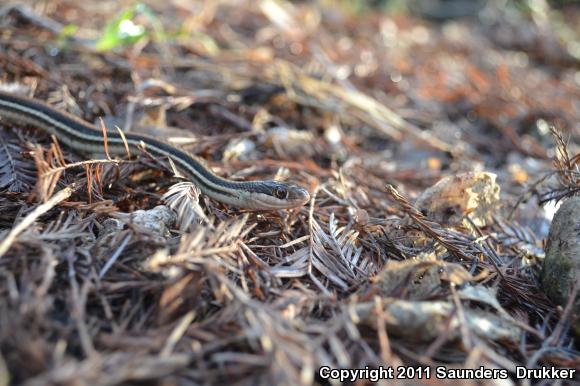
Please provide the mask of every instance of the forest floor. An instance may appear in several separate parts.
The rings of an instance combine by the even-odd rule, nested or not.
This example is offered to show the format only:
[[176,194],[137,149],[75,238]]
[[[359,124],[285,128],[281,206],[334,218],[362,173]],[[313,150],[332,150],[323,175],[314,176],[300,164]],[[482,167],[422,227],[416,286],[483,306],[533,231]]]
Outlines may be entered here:
[[[519,383],[517,367],[580,368],[580,354],[574,346],[572,302],[555,304],[541,287],[541,273],[550,224],[556,205],[580,190],[580,7],[533,8],[545,2],[515,2],[512,9],[492,0],[477,14],[460,18],[374,8],[347,1],[289,2],[274,0],[173,1],[155,2],[52,0],[0,8],[0,89],[40,99],[98,126],[159,137],[204,159],[217,174],[235,180],[288,179],[308,189],[312,199],[303,207],[273,212],[238,209],[207,198],[173,175],[171,162],[144,154],[130,161],[77,153],[40,131],[0,122],[0,386],[14,385],[303,385],[338,384],[319,369],[393,369],[399,384],[446,384],[444,377],[462,377],[457,369],[495,369],[506,384]],[[498,384],[491,378],[477,384]]]

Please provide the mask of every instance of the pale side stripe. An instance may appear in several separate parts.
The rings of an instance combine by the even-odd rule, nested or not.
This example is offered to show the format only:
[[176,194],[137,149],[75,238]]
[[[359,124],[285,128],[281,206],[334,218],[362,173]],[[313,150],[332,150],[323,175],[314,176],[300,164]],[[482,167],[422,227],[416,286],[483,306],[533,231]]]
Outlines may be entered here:
[[[26,107],[20,104],[2,100],[0,100],[0,104],[9,108],[15,110],[44,121],[55,127],[68,135],[69,139],[77,140],[79,139],[88,141],[94,143],[87,145],[93,150],[103,149],[103,137],[96,129],[88,128],[86,129],[95,131],[94,135],[82,133],[38,110]],[[214,183],[206,178],[199,172],[198,168],[204,167],[194,159],[191,160],[197,164],[195,166],[190,163],[150,143],[145,143],[145,149],[150,148],[162,155],[170,158],[176,162],[192,176],[196,179],[201,188],[223,194],[224,193],[231,194],[231,189]],[[129,133],[126,137],[128,143],[137,148],[143,141],[140,139],[131,138]],[[122,145],[124,150],[124,141],[120,138],[107,138],[107,143],[112,143],[115,145]],[[115,152],[118,154],[123,154],[122,150]]]

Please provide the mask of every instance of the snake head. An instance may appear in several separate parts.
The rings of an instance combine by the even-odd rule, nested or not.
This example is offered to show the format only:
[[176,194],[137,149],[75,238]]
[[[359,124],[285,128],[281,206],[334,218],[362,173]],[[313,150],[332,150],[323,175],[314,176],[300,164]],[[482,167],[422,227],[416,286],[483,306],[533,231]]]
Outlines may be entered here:
[[273,195],[276,199],[285,201],[286,208],[292,208],[302,206],[306,204],[310,199],[310,195],[308,191],[300,186],[290,183],[284,183],[276,182],[276,185],[273,189]]
[[310,199],[310,195],[308,191],[302,187],[292,183],[279,181],[263,181],[259,183],[259,187],[254,184],[254,191],[252,194],[252,200],[247,200],[255,203],[254,209],[287,209],[299,207],[305,205]]

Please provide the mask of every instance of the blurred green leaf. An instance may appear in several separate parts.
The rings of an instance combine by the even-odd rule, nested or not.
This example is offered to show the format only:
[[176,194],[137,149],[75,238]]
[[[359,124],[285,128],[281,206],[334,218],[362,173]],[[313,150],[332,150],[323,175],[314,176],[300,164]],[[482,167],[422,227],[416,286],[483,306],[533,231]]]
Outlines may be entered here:
[[71,38],[73,38],[77,31],[79,27],[77,25],[73,24],[68,24],[63,27],[57,37],[55,42],[55,46],[54,48],[58,50],[64,48],[68,43]]
[[65,26],[64,26],[60,32],[59,37],[59,39],[65,39],[74,35],[78,29],[78,26],[74,24],[69,24]]
[[137,13],[141,13],[148,8],[140,4],[123,11],[115,20],[114,20],[106,25],[102,35],[96,44],[96,49],[100,51],[107,51],[115,48],[119,46],[133,44],[135,43],[147,35],[147,31],[144,25],[134,23],[133,19]]

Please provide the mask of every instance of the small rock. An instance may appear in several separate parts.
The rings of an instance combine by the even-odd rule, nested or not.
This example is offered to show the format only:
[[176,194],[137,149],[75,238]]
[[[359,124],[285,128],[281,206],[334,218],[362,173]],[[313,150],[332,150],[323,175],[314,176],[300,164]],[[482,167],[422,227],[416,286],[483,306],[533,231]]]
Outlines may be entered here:
[[129,213],[130,221],[133,224],[151,231],[161,236],[165,236],[169,231],[169,230],[176,220],[175,215],[167,206],[160,205],[150,210],[138,210],[130,214]]
[[[580,197],[573,197],[563,203],[555,214],[551,225],[546,248],[546,255],[541,280],[545,292],[555,303],[565,306],[571,291],[576,280],[580,280]],[[574,307],[574,313],[580,316],[580,297],[577,297]],[[580,335],[580,322],[577,322],[573,327],[577,336]]]
[[117,219],[113,218],[109,218],[102,222],[102,224],[103,228],[100,230],[99,235],[101,237],[105,235],[110,234],[117,233],[123,230],[125,225],[123,222]]
[[130,213],[117,213],[117,218],[108,218],[102,223],[103,227],[99,233],[99,239],[109,235],[115,235],[125,229],[126,224],[132,224],[137,227],[141,228],[163,237],[167,236],[170,228],[175,224],[176,216],[168,207],[160,205],[150,210],[140,210]]
[[98,237],[92,251],[96,261],[105,261],[111,258],[121,246],[123,254],[119,257],[119,261],[130,261],[135,268],[142,270],[141,262],[145,257],[150,256],[161,248],[165,248],[170,236],[170,230],[175,221],[175,215],[168,207],[160,205],[150,210],[138,210],[132,213],[115,213],[117,218],[109,218],[104,221]]
[[254,142],[246,138],[241,139],[237,138],[230,141],[227,145],[223,153],[223,159],[228,161],[231,160],[246,160],[251,159],[252,154],[255,150],[256,146]]

